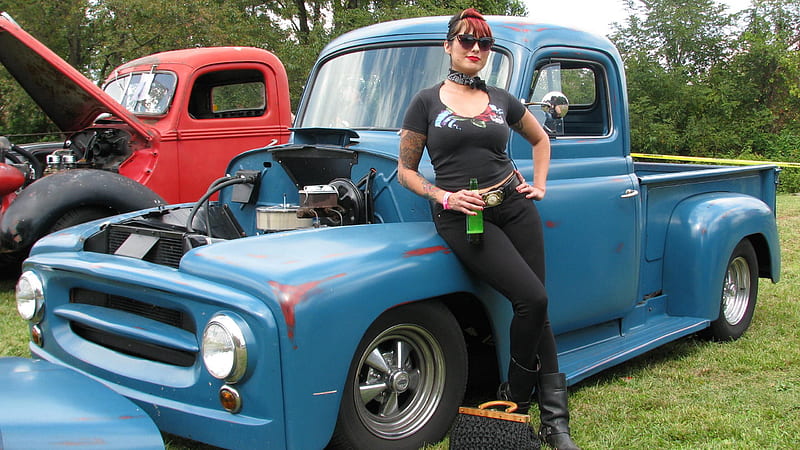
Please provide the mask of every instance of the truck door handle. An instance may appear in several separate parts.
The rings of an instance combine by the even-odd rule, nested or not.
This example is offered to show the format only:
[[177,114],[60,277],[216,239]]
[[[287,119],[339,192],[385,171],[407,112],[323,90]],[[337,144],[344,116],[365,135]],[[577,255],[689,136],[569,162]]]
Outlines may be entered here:
[[631,189],[627,189],[624,194],[621,195],[621,198],[631,198],[635,197],[639,195],[639,191],[637,190]]

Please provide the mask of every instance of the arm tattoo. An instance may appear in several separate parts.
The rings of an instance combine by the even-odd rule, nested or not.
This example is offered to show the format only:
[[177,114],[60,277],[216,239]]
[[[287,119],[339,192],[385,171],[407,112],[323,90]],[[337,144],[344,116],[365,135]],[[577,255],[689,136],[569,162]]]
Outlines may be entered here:
[[405,130],[404,130],[400,141],[399,160],[400,164],[405,168],[416,171],[418,167],[426,142],[426,136],[421,134]]
[[510,125],[511,128],[518,133],[527,140],[529,139],[527,127],[526,129],[524,125],[522,120],[521,118],[518,122]]
[[423,196],[428,199],[433,201],[437,201],[436,194],[437,188],[422,176],[418,174],[417,176],[419,177],[422,184],[424,194]]
[[[403,130],[400,141],[399,160],[399,164],[404,168],[414,172],[409,176],[417,178],[421,185],[422,191],[417,193],[431,200],[436,200],[436,196],[437,188],[419,174],[418,169],[425,145],[428,136],[407,130]],[[402,186],[409,188],[409,181],[401,172],[398,179]]]

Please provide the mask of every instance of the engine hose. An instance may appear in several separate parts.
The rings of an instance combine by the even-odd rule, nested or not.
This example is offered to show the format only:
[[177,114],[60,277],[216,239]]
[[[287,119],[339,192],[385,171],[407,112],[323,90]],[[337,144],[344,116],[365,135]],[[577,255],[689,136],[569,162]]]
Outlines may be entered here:
[[[234,179],[236,179],[232,177],[227,175],[214,180],[208,187],[207,192],[211,192],[212,194],[217,191],[216,186],[227,181]],[[206,229],[209,235],[211,235],[210,214],[206,214],[205,220]],[[189,225],[191,228],[191,221]]]
[[[15,152],[23,156],[27,161],[30,165],[34,172],[35,178],[36,179],[40,178],[43,174],[43,168],[41,162],[31,153],[16,145],[11,145],[11,151]],[[24,163],[20,161],[13,155],[10,152],[5,155],[6,156],[18,163]]]
[[[93,153],[92,148],[95,144],[97,140],[98,136],[96,130],[89,139],[78,158],[78,162],[82,160],[88,162]],[[78,146],[76,144],[75,149],[78,149]]]
[[207,190],[207,192],[211,191],[216,192],[215,187],[221,183],[225,182],[229,180],[235,179],[235,177],[228,176],[224,176],[217,179],[212,182]]
[[[222,178],[215,181],[204,195],[196,202],[191,211],[187,220],[186,228],[188,233],[193,233],[194,231],[192,224],[195,216],[204,203],[206,203],[211,196],[218,191],[226,187],[238,184],[253,183],[252,179],[248,177],[237,177],[233,178],[225,177],[230,179],[224,180]],[[211,232],[210,226],[207,232],[210,237]]]
[[370,206],[372,183],[378,171],[374,168],[370,168],[369,172],[362,177],[356,185],[359,188],[364,187],[365,223],[372,223],[371,217]]

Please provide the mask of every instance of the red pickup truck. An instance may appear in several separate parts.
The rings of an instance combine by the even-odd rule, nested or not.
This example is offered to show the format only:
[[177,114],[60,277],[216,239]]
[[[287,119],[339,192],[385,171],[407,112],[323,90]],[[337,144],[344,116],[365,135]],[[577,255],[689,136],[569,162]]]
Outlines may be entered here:
[[0,18],[0,62],[68,138],[63,142],[14,146],[8,139],[0,136],[0,267],[5,274],[16,270],[34,242],[47,233],[86,221],[164,203],[196,201],[223,172],[231,158],[245,150],[286,143],[292,119],[287,76],[280,59],[266,50],[247,47],[197,48],[165,52],[143,57],[118,67],[107,78],[101,89],[24,30],[4,13]]

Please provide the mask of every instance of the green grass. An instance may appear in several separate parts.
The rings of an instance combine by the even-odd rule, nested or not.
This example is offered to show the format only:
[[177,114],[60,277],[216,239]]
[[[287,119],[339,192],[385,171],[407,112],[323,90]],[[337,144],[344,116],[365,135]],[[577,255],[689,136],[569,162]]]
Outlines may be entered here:
[[27,346],[28,338],[27,324],[17,313],[14,295],[14,288],[15,280],[0,280],[0,344],[0,356],[30,356]]
[[[782,256],[782,280],[776,285],[762,278],[755,318],[750,329],[740,340],[726,343],[709,342],[693,337],[680,340],[588,379],[570,388],[573,436],[583,449],[800,449],[800,304],[797,300],[800,289],[800,196],[780,195],[778,201],[778,221],[781,234]],[[17,315],[13,297],[13,282],[0,282],[0,339],[4,345],[0,350],[1,356],[26,356],[27,326]],[[176,439],[168,448],[192,448],[191,443]],[[446,441],[429,448],[447,449]]]

